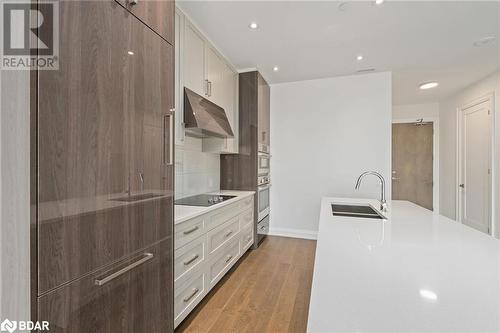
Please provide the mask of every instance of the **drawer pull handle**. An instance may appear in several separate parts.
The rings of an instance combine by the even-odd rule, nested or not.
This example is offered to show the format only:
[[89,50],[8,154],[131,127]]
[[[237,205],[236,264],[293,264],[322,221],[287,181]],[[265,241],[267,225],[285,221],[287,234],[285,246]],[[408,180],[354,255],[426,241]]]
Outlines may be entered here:
[[186,235],[190,234],[194,232],[199,229],[199,226],[196,226],[192,228],[183,232]]
[[142,264],[152,259],[155,256],[151,253],[144,253],[142,257],[138,260],[123,268],[105,277],[100,279],[96,279],[95,282],[96,285],[101,286],[114,279],[125,273]]
[[225,234],[225,238],[229,237],[233,232],[232,230],[230,231]]
[[199,255],[197,254],[193,256],[193,257],[186,261],[184,261],[184,265],[188,265],[190,264],[198,258],[199,258]]
[[225,262],[227,263],[234,257],[232,255],[228,255],[228,256]]
[[192,291],[192,293],[188,296],[183,299],[184,302],[187,302],[191,300],[199,291],[199,289],[198,288],[194,288]]

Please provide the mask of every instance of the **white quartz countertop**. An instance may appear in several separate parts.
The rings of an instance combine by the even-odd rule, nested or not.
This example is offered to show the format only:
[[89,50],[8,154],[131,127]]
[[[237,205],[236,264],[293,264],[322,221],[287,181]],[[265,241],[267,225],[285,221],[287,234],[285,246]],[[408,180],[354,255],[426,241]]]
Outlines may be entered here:
[[378,200],[330,198],[323,198],[322,202],[308,322],[308,332],[500,332],[500,241],[487,235],[406,201],[392,201],[389,205],[388,221],[332,216],[330,203],[370,203],[378,209]]
[[254,191],[235,191],[223,190],[225,191],[212,192],[207,194],[230,195],[236,196],[236,197],[222,202],[208,207],[191,206],[181,205],[175,205],[174,218],[176,224],[180,223],[220,208],[238,201],[254,194]]

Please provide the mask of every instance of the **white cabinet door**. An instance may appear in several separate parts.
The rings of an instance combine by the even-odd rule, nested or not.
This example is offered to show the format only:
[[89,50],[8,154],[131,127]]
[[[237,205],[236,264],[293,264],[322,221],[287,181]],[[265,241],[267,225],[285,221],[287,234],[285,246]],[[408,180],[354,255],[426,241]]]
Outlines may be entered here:
[[205,49],[205,43],[204,39],[187,20],[185,20],[184,29],[183,62],[184,60],[183,69],[183,80],[184,86],[188,88],[202,96],[206,96],[205,67],[205,57],[204,53]]
[[207,67],[206,69],[208,84],[208,99],[220,106],[224,108],[226,90],[224,82],[224,71],[226,66],[223,59],[208,45],[205,50],[206,50],[206,63]]
[[[231,154],[238,153],[239,149],[238,144],[239,128],[237,91],[238,89],[238,73],[226,64],[222,62],[221,81],[217,87],[220,92],[214,97],[218,99],[218,102],[213,102],[224,108],[227,117],[232,129],[234,136],[233,138],[207,138],[203,140],[203,151],[227,154]],[[216,91],[212,88],[213,93]]]

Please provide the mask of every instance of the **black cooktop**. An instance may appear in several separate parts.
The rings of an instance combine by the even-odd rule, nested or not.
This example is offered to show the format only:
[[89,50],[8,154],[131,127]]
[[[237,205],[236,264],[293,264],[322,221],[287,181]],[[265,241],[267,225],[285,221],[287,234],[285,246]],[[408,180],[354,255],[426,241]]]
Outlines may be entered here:
[[214,205],[230,199],[237,196],[223,195],[202,194],[198,195],[184,198],[174,201],[176,205],[197,206],[201,206],[206,207]]

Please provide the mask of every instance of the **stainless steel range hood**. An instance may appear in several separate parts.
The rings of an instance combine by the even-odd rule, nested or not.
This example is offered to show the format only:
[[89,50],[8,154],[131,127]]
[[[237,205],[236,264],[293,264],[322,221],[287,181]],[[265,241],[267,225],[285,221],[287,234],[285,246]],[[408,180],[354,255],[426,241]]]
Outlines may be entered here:
[[184,119],[186,134],[195,137],[220,137],[218,138],[234,137],[234,135],[224,109],[189,89],[185,87],[184,90]]

